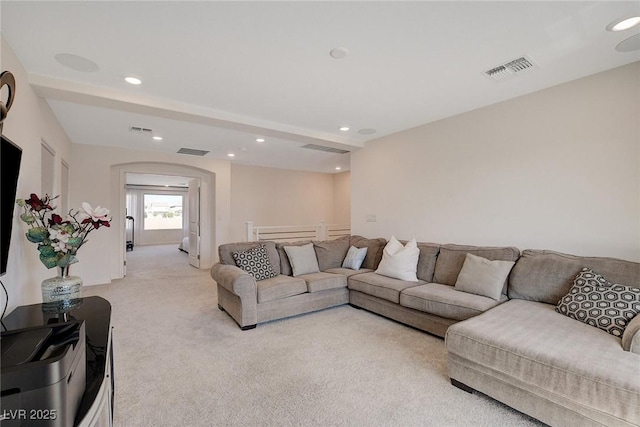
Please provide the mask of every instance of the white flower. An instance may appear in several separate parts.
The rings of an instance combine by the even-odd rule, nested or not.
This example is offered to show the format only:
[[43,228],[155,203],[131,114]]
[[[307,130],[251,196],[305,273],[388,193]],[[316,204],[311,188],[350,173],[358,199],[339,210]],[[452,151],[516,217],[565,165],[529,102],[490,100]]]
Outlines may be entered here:
[[106,208],[101,208],[103,207],[98,206],[94,208],[87,202],[83,202],[82,205],[81,213],[92,219],[92,221],[96,222],[100,220],[105,221],[109,221],[110,219],[108,216],[110,211]]
[[63,244],[63,245],[67,243],[70,237],[70,235],[64,231],[62,230],[51,229],[50,232],[50,239],[53,240],[59,240],[57,241]]
[[52,243],[52,246],[55,252],[61,252],[65,253],[67,252],[67,248],[65,243],[61,241],[57,241]]

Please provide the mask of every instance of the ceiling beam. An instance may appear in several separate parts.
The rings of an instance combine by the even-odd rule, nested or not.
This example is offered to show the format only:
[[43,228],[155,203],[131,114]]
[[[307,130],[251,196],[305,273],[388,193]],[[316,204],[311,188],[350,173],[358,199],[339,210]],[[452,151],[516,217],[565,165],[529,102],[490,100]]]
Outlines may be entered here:
[[298,143],[313,144],[350,151],[354,151],[363,147],[364,143],[312,130],[284,124],[237,115],[205,107],[188,104],[183,102],[96,86],[34,74],[29,74],[29,83],[37,94],[46,99],[53,99],[73,103],[118,110],[227,129],[243,132],[254,135],[282,139]]

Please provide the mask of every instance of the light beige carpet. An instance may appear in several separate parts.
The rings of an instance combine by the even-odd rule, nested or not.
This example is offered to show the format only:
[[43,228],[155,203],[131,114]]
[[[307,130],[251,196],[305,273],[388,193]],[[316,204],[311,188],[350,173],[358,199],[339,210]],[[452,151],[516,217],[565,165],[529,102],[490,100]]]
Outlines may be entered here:
[[479,393],[469,394],[451,386],[447,375],[446,356],[443,340],[365,311],[345,306],[259,325],[252,331],[241,331],[229,316],[217,309],[216,288],[208,272],[188,266],[187,255],[170,246],[137,246],[128,255],[127,277],[109,285],[85,287],[84,296],[99,295],[111,301],[113,308],[115,370],[115,425],[120,426],[489,426],[532,426],[540,423]]

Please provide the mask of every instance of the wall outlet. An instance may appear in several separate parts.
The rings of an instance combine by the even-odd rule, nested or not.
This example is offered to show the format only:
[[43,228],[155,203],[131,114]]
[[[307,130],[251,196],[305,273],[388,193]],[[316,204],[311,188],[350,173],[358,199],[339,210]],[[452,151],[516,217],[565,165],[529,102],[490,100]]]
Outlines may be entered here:
[[367,215],[366,216],[366,222],[376,222],[377,220],[376,215],[374,214],[369,214]]

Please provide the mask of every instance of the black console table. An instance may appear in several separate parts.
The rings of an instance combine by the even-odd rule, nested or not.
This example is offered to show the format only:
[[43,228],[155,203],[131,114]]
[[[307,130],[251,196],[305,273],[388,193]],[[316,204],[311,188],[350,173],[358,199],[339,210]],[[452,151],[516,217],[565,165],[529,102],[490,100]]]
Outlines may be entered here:
[[37,326],[43,326],[67,322],[71,320],[84,320],[85,324],[86,344],[86,388],[75,417],[74,426],[113,426],[113,404],[114,390],[112,336],[111,319],[111,304],[104,298],[93,296],[79,299],[71,308],[63,310],[52,310],[44,304],[37,304],[18,307],[7,316],[3,321],[4,326],[9,330],[13,330]]

